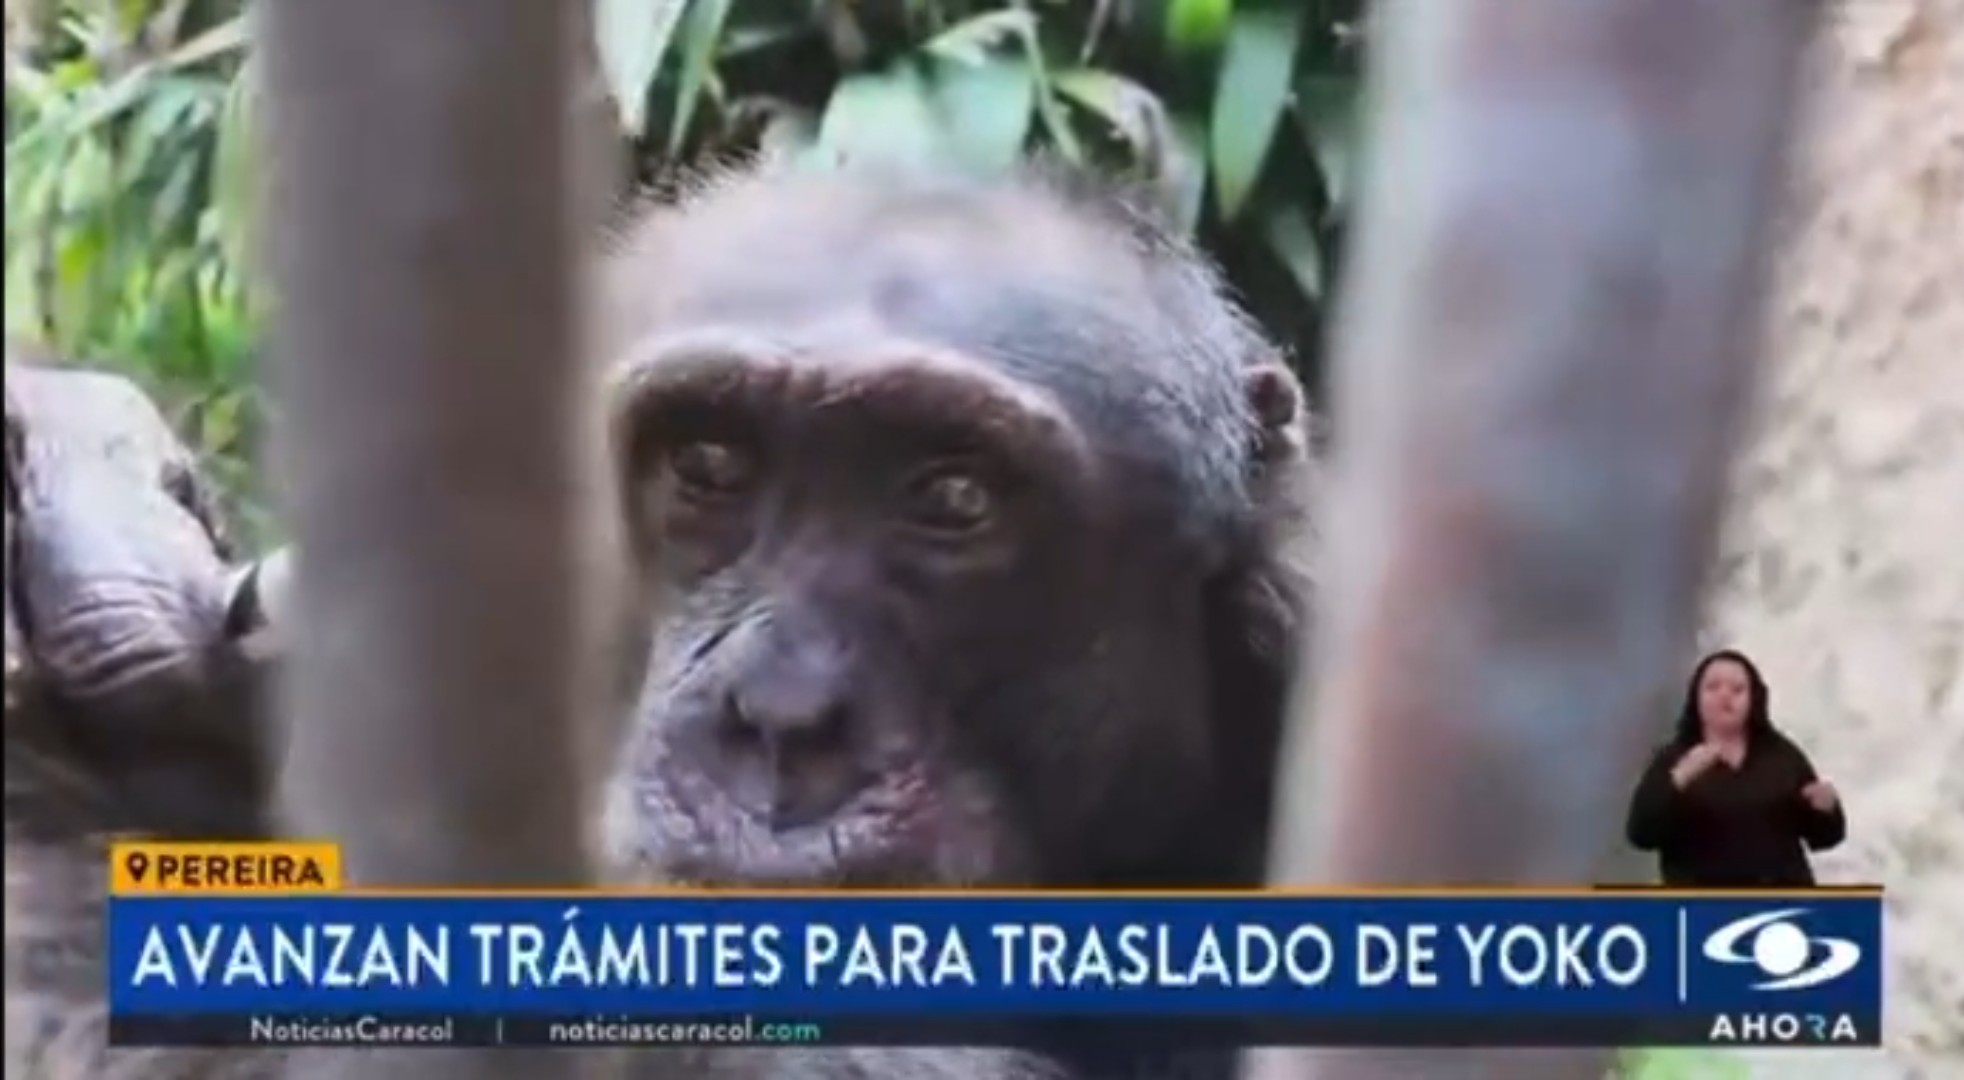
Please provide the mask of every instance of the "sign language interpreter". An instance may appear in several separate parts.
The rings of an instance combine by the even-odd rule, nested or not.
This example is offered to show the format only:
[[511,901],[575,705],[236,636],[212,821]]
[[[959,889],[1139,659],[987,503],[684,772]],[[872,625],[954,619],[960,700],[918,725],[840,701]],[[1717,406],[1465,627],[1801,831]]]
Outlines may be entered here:
[[1830,849],[1844,840],[1847,820],[1835,786],[1819,776],[1806,754],[1770,721],[1768,687],[1756,667],[1743,654],[1727,649],[1703,658],[1693,672],[1673,738],[1655,754],[1634,791],[1627,826],[1628,840],[1640,849],[1657,852],[1660,878],[1665,885],[1695,888],[1779,888],[1812,886],[1815,880],[1807,852]]

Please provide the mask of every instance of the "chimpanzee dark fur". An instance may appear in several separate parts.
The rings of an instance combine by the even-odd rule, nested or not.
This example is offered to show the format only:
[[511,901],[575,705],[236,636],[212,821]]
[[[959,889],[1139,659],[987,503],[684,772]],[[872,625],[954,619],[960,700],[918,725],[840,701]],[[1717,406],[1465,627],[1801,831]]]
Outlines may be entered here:
[[[719,885],[1165,887],[1257,884],[1266,852],[1274,749],[1306,613],[1309,465],[1299,384],[1199,257],[1123,194],[1035,171],[1013,182],[864,169],[721,177],[628,227],[607,270],[603,337],[619,376],[614,432],[625,517],[653,622],[642,689],[626,735],[605,832],[629,877]],[[1185,1069],[1068,1044],[1057,1053],[1073,1075],[1227,1075],[1228,1054]]]

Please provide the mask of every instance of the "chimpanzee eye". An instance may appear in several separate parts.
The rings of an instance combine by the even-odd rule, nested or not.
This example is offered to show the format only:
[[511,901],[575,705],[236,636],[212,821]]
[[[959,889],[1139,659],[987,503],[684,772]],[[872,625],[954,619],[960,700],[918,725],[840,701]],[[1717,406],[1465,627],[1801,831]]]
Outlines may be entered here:
[[907,493],[907,518],[912,525],[927,531],[946,534],[964,534],[974,532],[990,524],[995,514],[996,500],[990,488],[973,473],[959,469],[941,468],[921,475],[910,484]]
[[667,457],[667,466],[684,496],[700,499],[727,498],[745,493],[757,479],[757,464],[754,456],[741,447],[729,443],[704,440],[681,445]]

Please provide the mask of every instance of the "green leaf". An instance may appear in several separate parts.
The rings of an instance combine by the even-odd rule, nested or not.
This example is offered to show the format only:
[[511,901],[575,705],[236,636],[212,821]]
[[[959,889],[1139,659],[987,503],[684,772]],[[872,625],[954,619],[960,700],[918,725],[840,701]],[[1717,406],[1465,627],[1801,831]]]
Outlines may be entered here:
[[814,29],[808,24],[801,22],[788,22],[774,25],[753,25],[732,27],[723,37],[719,55],[725,61],[751,53],[773,48],[812,34]]
[[100,9],[106,7],[107,11],[100,11],[107,31],[113,34],[119,42],[131,42],[143,30],[152,4],[147,0],[116,0],[108,5],[95,5]]
[[733,0],[689,0],[687,13],[681,30],[683,51],[673,119],[666,152],[672,157],[678,156],[689,129],[700,93],[709,81],[721,31]]
[[836,84],[820,126],[817,148],[827,162],[868,161],[917,166],[939,160],[944,153],[944,130],[927,82],[915,66],[903,62],[883,71],[850,75]]
[[92,56],[82,56],[54,65],[50,72],[54,87],[62,91],[73,92],[99,85],[103,74]]
[[99,313],[96,294],[104,253],[108,250],[107,237],[102,229],[88,225],[66,230],[56,249],[54,314],[57,332],[65,338],[84,339],[98,329],[95,321]]
[[200,196],[201,163],[196,153],[180,154],[174,168],[152,202],[150,228],[152,235],[161,238],[184,229],[186,225],[195,226],[197,201]]
[[[922,47],[928,55],[949,65],[965,64],[980,67],[989,64],[991,51],[1011,41],[1020,45],[1024,61],[1021,71],[1029,83],[1031,104],[1060,153],[1069,161],[1082,161],[1083,153],[1068,116],[1055,94],[1033,12],[1020,8],[992,11],[966,20],[942,32]],[[1021,110],[998,105],[1003,116],[1002,125],[987,142],[999,148],[1008,140],[1009,116]],[[1001,85],[988,93],[1007,95],[1011,92],[1010,75],[992,75]],[[1027,122],[1017,141],[1019,148],[1028,138]],[[982,156],[994,161],[995,154]]]
[[1036,84],[1035,108],[1057,149],[1066,161],[1080,164],[1084,159],[1084,151],[1075,131],[1071,126],[1070,117],[1057,95],[1038,44],[1032,41],[1027,50],[1031,71]]
[[43,321],[37,278],[40,262],[34,253],[10,245],[6,257],[5,280],[5,302],[0,312],[4,314],[4,325],[7,334],[32,337],[37,334]]
[[1021,57],[974,65],[940,59],[933,64],[933,103],[952,156],[962,164],[985,174],[1000,173],[1013,165],[1021,153],[1031,126],[1037,88],[1033,72]]
[[1080,68],[1056,74],[1052,82],[1057,92],[1107,122],[1132,150],[1137,160],[1148,167],[1153,176],[1165,175],[1169,120],[1160,99],[1148,89],[1121,75],[1100,69]]
[[1190,234],[1197,229],[1201,219],[1207,182],[1205,126],[1192,116],[1176,115],[1169,129],[1170,137],[1164,159],[1166,170],[1160,180],[1170,212],[1175,220]]
[[593,30],[600,69],[616,105],[623,131],[631,137],[640,137],[645,130],[648,89],[658,73],[676,27],[688,4],[687,0],[594,0]]
[[245,17],[239,16],[188,41],[160,60],[139,64],[108,84],[85,81],[76,88],[81,89],[81,107],[67,118],[68,131],[77,134],[100,127],[131,108],[150,94],[162,76],[244,47],[248,40]]
[[1318,167],[1333,213],[1346,208],[1357,178],[1359,138],[1362,115],[1360,82],[1357,78],[1338,75],[1310,75],[1297,82],[1296,95],[1298,120]]
[[193,38],[178,45],[162,58],[161,65],[168,70],[175,70],[201,63],[232,52],[245,50],[250,41],[248,17],[242,13],[204,31]]
[[1656,1049],[1625,1051],[1620,1057],[1618,1068],[1620,1075],[1629,1080],[1745,1080],[1753,1072],[1745,1063],[1726,1051],[1686,1048],[1660,1048]]
[[1289,272],[1305,298],[1319,303],[1324,297],[1326,284],[1322,249],[1311,223],[1300,207],[1285,205],[1270,212],[1263,224],[1263,235],[1270,249]]
[[65,116],[65,122],[68,132],[74,135],[82,135],[98,129],[121,114],[143,97],[157,74],[157,68],[147,65],[133,69],[113,83],[92,87],[84,93],[79,108]]
[[197,279],[202,266],[200,254],[195,248],[176,248],[166,253],[158,260],[154,275],[136,306],[151,319],[153,333],[164,328],[173,319],[195,319]]
[[199,414],[200,442],[211,450],[223,452],[240,448],[244,431],[243,414],[246,401],[244,392],[235,388],[215,390],[204,402]]
[[191,128],[190,138],[184,142],[167,144],[174,147],[195,146],[201,141],[198,124],[203,117],[200,108],[209,98],[209,88],[192,80],[159,80],[145,100],[137,107],[123,138],[120,165],[125,184],[134,184],[150,174],[160,153],[164,152],[168,140],[182,127]]
[[9,64],[5,68],[6,87],[9,93],[21,95],[21,103],[27,110],[40,111],[50,108],[61,92],[53,80],[46,74],[25,64]]
[[258,66],[249,58],[229,85],[216,130],[212,162],[211,203],[218,219],[220,236],[227,259],[235,263],[247,261],[254,201],[252,197],[254,150],[256,143],[254,111],[258,89]]
[[101,139],[83,138],[73,144],[72,153],[62,165],[59,207],[64,216],[78,217],[99,212],[101,203],[116,190],[112,158]]
[[1032,41],[1036,27],[1034,13],[1024,9],[1006,8],[972,17],[942,32],[923,46],[926,52],[946,60],[973,65],[986,63],[990,51],[1011,40]]
[[7,159],[9,170],[5,220],[10,244],[17,241],[22,247],[32,249],[38,246],[35,240],[47,226],[48,220],[57,214],[63,183],[63,168],[67,159],[65,144],[43,142],[34,157],[17,156],[10,146]]
[[1233,221],[1254,189],[1287,103],[1301,31],[1302,9],[1292,5],[1286,8],[1253,10],[1238,13],[1232,21],[1214,100],[1210,127],[1211,157],[1218,207],[1224,219]]
[[1233,16],[1234,0],[1170,0],[1166,9],[1166,40],[1176,54],[1210,51],[1219,45]]

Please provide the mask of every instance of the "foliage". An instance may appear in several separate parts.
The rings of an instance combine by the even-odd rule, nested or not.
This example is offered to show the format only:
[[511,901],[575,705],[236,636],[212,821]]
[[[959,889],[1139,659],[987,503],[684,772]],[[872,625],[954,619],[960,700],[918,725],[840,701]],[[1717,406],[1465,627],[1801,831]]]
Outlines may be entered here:
[[[655,180],[669,168],[756,151],[799,154],[821,163],[853,157],[946,161],[984,171],[1005,169],[1024,150],[1044,150],[1148,182],[1223,264],[1236,289],[1275,334],[1312,359],[1351,172],[1359,0],[588,0],[594,65],[609,92],[635,167],[622,182]],[[260,414],[248,363],[255,342],[240,258],[250,86],[241,0],[26,0],[9,3],[6,102],[7,330],[71,355],[123,365],[171,406],[182,431],[208,454],[228,491],[245,493]]]
[[636,171],[645,180],[678,163],[758,150],[817,159],[937,160],[982,171],[1004,170],[1022,152],[1038,148],[1150,183],[1179,222],[1198,232],[1259,318],[1306,357],[1313,354],[1351,176],[1358,61],[1358,0],[897,0],[858,4],[835,0],[594,0],[598,66],[616,103],[623,133],[641,148]]
[[172,410],[174,421],[208,456],[222,486],[235,493],[245,488],[254,410],[246,361],[253,343],[238,258],[246,81],[240,77],[246,33],[238,4],[156,0],[9,6],[6,82],[6,323],[8,335],[45,343],[62,354],[115,362],[143,381]]
[[1675,1049],[1631,1050],[1623,1053],[1617,1069],[1618,1080],[1747,1080],[1752,1071],[1743,1061],[1723,1050]]

